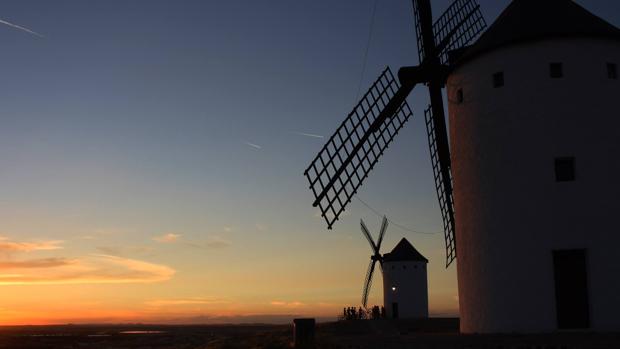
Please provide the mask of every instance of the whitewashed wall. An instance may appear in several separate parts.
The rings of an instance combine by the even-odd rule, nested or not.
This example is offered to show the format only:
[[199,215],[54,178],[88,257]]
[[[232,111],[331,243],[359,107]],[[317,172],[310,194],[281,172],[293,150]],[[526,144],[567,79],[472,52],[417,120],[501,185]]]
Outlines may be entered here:
[[[556,330],[555,300],[552,255],[554,249],[587,248],[591,328],[595,330],[620,330],[620,229],[616,220],[620,212],[620,81],[607,78],[606,62],[615,62],[620,68],[620,42],[582,38],[542,41],[508,47],[482,55],[458,68],[448,79],[449,116],[455,199],[461,332],[547,332]],[[555,182],[554,157],[576,156],[576,182]],[[549,75],[549,62],[563,62],[564,78],[552,79]],[[495,89],[492,85],[492,74],[499,71],[504,71],[505,86]],[[458,88],[463,89],[464,103],[456,104]]]
[[383,263],[383,277],[384,305],[387,317],[392,319],[392,302],[398,302],[399,318],[424,318],[428,317],[428,308],[427,273],[426,263],[419,261],[393,261]]

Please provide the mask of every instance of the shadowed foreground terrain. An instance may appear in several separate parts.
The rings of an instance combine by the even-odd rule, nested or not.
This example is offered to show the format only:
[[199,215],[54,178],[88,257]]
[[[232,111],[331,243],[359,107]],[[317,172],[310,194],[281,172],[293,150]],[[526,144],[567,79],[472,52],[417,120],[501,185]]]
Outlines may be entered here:
[[[292,325],[255,325],[87,325],[29,326],[0,327],[0,348],[108,348],[112,349],[129,348],[179,348],[183,349],[214,348],[292,348]],[[316,334],[317,348],[397,348],[504,349],[543,349],[620,348],[620,333],[608,334],[565,333],[542,335],[458,335],[458,319],[431,319],[426,321],[353,320],[318,324]]]
[[286,325],[190,325],[186,326],[152,325],[61,325],[57,326],[14,326],[0,328],[0,348],[91,348],[95,349],[106,348],[114,349],[129,348],[185,349],[204,348],[288,348],[292,339],[292,326]]

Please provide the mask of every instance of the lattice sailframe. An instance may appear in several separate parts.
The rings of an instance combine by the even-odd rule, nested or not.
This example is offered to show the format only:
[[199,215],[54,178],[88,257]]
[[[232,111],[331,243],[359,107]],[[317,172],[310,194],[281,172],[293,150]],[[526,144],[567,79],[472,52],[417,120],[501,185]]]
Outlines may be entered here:
[[[443,180],[438,152],[436,135],[433,120],[432,109],[430,105],[425,111],[425,120],[428,138],[428,141],[436,191],[442,216],[446,253],[446,268],[456,259],[456,247],[455,224],[453,198],[451,188],[446,188]],[[451,171],[450,176],[449,183],[452,184]]]
[[[476,0],[455,0],[433,24],[434,42],[436,46],[436,51],[435,55],[439,57],[441,64],[447,64],[449,52],[463,47],[474,41],[486,27],[487,25],[479,6]],[[416,0],[413,7],[414,11],[416,36],[418,48],[418,56],[420,64],[425,60],[427,55],[431,54],[424,45],[420,18],[420,11]]]
[[475,0],[455,0],[433,24],[433,30],[435,37],[435,44],[437,45],[438,55],[442,64],[448,63],[448,56],[449,52],[463,47],[474,41],[478,36],[486,27],[486,23],[479,6]]
[[426,57],[426,53],[425,51],[424,42],[422,36],[422,32],[420,16],[420,11],[418,7],[418,2],[414,0],[413,4],[414,22],[416,35],[416,39],[418,50],[418,54],[419,64],[423,63]]
[[413,114],[406,101],[399,106],[394,115],[383,122],[375,132],[368,133],[370,128],[400,87],[388,66],[373,84],[353,110],[338,128],[311,163],[304,173],[309,183],[315,198],[314,206],[318,206],[321,214],[330,229],[340,216],[380,157],[388,147],[403,126]]

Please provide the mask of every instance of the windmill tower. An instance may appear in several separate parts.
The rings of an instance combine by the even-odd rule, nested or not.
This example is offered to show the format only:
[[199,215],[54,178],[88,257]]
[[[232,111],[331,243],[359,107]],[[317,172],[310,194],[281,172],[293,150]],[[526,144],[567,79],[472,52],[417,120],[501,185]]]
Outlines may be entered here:
[[616,246],[620,241],[616,227],[609,225],[609,218],[616,216],[620,205],[616,198],[620,191],[620,163],[615,160],[620,152],[620,122],[617,105],[620,92],[617,66],[620,62],[620,30],[592,14],[570,0],[514,0],[471,48],[455,56],[447,82],[456,222],[458,263],[457,268],[462,332],[548,332],[560,329],[589,329],[597,331],[620,331],[620,267]]
[[[608,222],[620,209],[617,197],[620,192],[620,163],[614,160],[620,152],[620,122],[616,104],[619,96],[620,30],[569,0],[514,0],[484,35],[477,37],[487,27],[475,0],[456,0],[434,23],[429,0],[412,0],[420,65],[400,68],[397,81],[387,67],[304,172],[315,197],[315,201],[330,229],[396,135],[413,114],[405,99],[416,85],[423,84],[428,88],[431,105],[424,111],[436,188],[443,220],[447,267],[459,256],[457,271],[462,332],[548,332],[560,329],[620,331],[620,264],[615,247],[620,243],[620,236]],[[441,89],[447,86],[450,116],[450,144],[448,138]]]
[[367,309],[367,302],[372,283],[376,263],[379,262],[383,277],[384,306],[388,318],[428,318],[428,301],[426,265],[429,261],[423,256],[411,245],[407,239],[403,238],[391,252],[381,255],[380,248],[388,226],[388,219],[384,216],[376,244],[362,219],[360,222],[362,233],[367,238],[373,253],[370,258],[370,262],[366,274],[362,296],[362,306]]
[[383,276],[384,306],[387,318],[428,318],[427,266],[428,260],[415,249],[407,239],[402,238],[392,251],[384,255],[382,264]]

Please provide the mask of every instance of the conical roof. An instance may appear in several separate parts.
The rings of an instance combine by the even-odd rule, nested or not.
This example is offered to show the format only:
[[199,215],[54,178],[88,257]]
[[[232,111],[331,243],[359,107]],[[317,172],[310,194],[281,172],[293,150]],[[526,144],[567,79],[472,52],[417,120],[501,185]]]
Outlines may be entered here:
[[398,244],[394,248],[391,252],[384,254],[383,259],[384,262],[401,261],[419,261],[428,262],[428,260],[416,250],[406,238],[402,238]]
[[620,29],[614,26],[570,0],[513,0],[511,4],[504,10],[496,20],[476,42],[457,60],[456,65],[460,64],[480,54],[508,45],[529,41],[533,41],[552,38],[573,37],[596,37],[620,40]]

